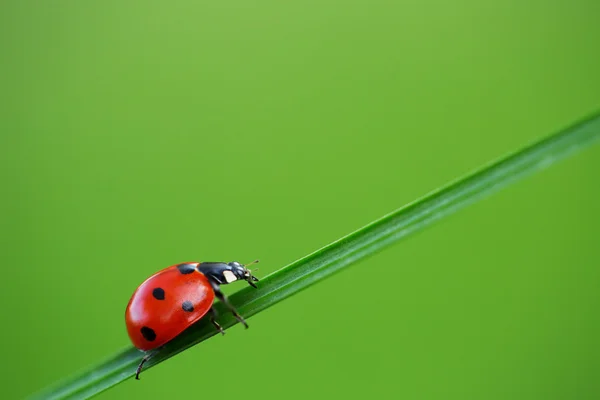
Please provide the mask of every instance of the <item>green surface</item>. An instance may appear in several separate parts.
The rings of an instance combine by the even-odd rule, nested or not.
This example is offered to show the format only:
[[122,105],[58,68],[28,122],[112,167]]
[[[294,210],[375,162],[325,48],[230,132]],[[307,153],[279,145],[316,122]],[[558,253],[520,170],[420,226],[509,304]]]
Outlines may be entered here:
[[[159,268],[185,260],[260,260],[262,276],[487,162],[558,129],[600,107],[599,4],[593,1],[509,1],[498,4],[471,1],[406,3],[377,2],[235,2],[200,5],[190,2],[51,2],[3,1],[0,5],[0,141],[3,190],[1,234],[4,268],[1,393],[17,399],[97,362],[129,344],[123,322],[124,307],[137,284]],[[262,399],[385,396],[427,399],[526,399],[599,398],[600,392],[599,304],[600,147],[587,152],[520,183],[371,258],[251,318],[249,331],[237,326],[147,371],[140,382],[130,380],[97,397],[108,399],[192,397]]]
[[[247,319],[262,311],[357,262],[384,249],[402,239],[407,238],[428,226],[526,176],[544,169],[595,144],[600,137],[600,112],[591,117],[483,168],[395,211],[263,278],[257,286],[253,283],[229,297],[229,307],[218,301],[215,306],[216,321],[221,332],[237,323],[231,311],[231,305]],[[219,333],[210,321],[206,318],[187,329],[158,350],[149,351],[141,364],[139,350],[133,347],[121,352],[99,364],[94,365],[74,378],[62,381],[37,393],[33,398],[44,399],[89,398],[135,375],[139,380],[139,368],[144,367],[144,371],[193,346]],[[258,260],[245,265],[254,265]]]

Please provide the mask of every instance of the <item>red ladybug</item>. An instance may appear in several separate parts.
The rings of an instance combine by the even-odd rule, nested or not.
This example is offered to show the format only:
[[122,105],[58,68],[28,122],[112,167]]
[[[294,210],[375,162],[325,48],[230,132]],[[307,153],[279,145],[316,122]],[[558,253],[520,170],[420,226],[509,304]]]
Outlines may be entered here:
[[[190,262],[173,265],[156,273],[144,281],[133,294],[126,308],[125,317],[129,337],[136,348],[145,351],[157,349],[173,339],[210,311],[210,321],[224,335],[223,329],[216,321],[213,306],[215,296],[228,307],[238,321],[248,328],[247,324],[232,306],[220,289],[220,284],[228,284],[238,280],[244,280],[256,288],[254,282],[258,280],[246,266],[259,262],[257,260],[245,266],[238,262]],[[139,364],[136,373],[137,380],[144,364],[151,355],[146,355]]]

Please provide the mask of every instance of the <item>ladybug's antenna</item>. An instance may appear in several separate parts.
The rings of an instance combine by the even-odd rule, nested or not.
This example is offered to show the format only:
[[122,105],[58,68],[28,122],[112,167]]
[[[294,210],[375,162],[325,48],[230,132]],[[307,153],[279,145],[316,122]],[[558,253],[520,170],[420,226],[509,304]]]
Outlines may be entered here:
[[249,263],[244,265],[245,268],[247,269],[248,266],[259,263],[259,262],[258,258],[257,260],[255,260]]

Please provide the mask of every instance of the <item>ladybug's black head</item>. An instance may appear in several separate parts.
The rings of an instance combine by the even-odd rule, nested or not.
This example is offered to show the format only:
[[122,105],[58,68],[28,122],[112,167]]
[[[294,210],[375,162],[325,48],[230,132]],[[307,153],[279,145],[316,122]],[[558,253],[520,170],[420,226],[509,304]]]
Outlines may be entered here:
[[236,261],[228,263],[231,268],[231,270],[235,276],[239,280],[244,280],[248,282],[252,286],[257,289],[257,286],[253,283],[260,280],[252,275],[252,271],[246,267],[259,262],[256,260],[251,263],[244,265]]

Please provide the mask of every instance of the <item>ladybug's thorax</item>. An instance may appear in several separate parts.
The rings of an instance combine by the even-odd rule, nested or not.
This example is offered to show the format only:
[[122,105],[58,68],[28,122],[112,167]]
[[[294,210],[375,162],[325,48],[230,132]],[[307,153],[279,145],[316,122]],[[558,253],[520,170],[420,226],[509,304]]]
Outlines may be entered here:
[[203,262],[198,265],[197,270],[219,285],[224,284],[228,284],[240,280],[246,281],[253,285],[252,281],[258,280],[250,273],[252,272],[242,264],[235,261],[233,262],[226,263],[220,262]]
[[198,265],[197,270],[205,275],[219,284],[228,284],[244,278],[244,274],[242,266],[237,263],[207,262],[203,262]]

